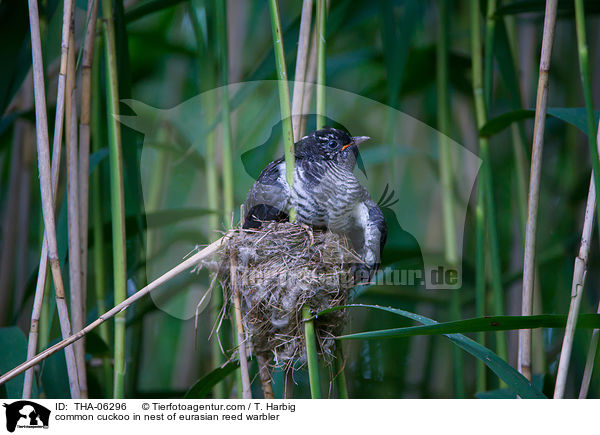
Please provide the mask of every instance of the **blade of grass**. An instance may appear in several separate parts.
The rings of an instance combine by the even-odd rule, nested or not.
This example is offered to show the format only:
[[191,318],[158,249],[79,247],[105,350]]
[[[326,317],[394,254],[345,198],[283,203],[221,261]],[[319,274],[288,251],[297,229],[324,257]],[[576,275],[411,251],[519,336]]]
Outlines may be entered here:
[[[117,65],[115,43],[113,10],[111,1],[103,1],[102,5],[103,19],[102,26],[104,42],[106,72],[108,137],[110,166],[111,215],[112,223],[113,257],[114,297],[115,305],[123,302],[126,297],[126,264],[125,231],[124,191],[123,182],[123,166],[121,144],[121,131],[118,123],[119,103]],[[115,316],[114,339],[114,365],[113,398],[123,398],[125,394],[124,388],[125,382],[125,344],[126,320],[125,313],[120,313]]]
[[[490,350],[461,334],[453,333],[443,334],[455,344],[482,361],[500,378],[521,397],[526,398],[545,398],[545,396],[534,388],[530,382],[501,358]],[[353,304],[353,305],[340,306],[317,313],[320,315],[331,311],[348,308],[360,307],[381,310],[412,319],[425,325],[437,325],[436,321],[423,316],[395,308],[372,305]]]
[[[539,195],[544,130],[547,106],[548,78],[556,18],[557,0],[547,0],[546,7],[543,32],[536,105],[536,114],[534,124],[534,131],[528,199],[528,208],[524,254],[522,305],[522,316],[532,315],[533,310],[533,297],[535,273],[535,243]],[[531,330],[520,330],[519,335],[518,364],[519,372],[523,374],[528,380],[532,380],[531,369]]]
[[[462,334],[493,331],[507,331],[521,329],[556,328],[566,328],[568,324],[568,316],[562,315],[547,315],[519,316],[491,316],[430,324],[423,326],[416,326],[396,328],[349,334],[337,337],[341,340],[358,338],[380,339],[409,337],[423,335],[441,335],[458,333]],[[577,321],[577,327],[587,329],[600,327],[600,314],[582,314]],[[326,310],[315,315],[315,317],[330,312]]]
[[[46,231],[44,236],[47,243],[47,258],[50,263],[55,289],[57,306],[63,339],[71,336],[71,328],[58,255],[54,214],[53,184],[51,174],[45,90],[38,7],[37,0],[29,0],[29,11],[32,51],[36,121],[37,147],[43,219]],[[73,347],[67,347],[65,351],[71,394],[72,398],[80,398],[77,369]],[[68,50],[68,40],[65,36],[65,26],[63,21],[63,54],[61,58],[61,72],[66,70],[66,55],[65,44]],[[71,14],[65,13],[65,18],[69,24]],[[67,12],[71,5],[69,1],[65,8]],[[53,158],[55,150],[58,154],[57,146],[53,151]],[[41,293],[44,286],[39,287]],[[59,93],[59,99],[63,96]],[[35,326],[36,333],[38,325]]]

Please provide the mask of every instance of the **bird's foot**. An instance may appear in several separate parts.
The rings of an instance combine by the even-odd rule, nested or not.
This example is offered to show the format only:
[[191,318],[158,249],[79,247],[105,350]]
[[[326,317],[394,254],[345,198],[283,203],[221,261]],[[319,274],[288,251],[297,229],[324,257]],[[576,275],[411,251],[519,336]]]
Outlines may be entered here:
[[310,246],[313,246],[314,244],[314,237],[313,228],[310,226],[304,223],[299,223],[300,227],[302,227],[308,233],[310,240]]

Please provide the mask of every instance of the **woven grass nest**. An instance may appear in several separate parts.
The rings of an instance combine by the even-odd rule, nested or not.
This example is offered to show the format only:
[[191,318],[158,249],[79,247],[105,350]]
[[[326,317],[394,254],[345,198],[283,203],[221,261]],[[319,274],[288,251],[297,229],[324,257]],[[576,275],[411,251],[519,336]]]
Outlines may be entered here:
[[[263,357],[273,365],[288,368],[296,361],[305,362],[304,324],[302,320],[302,307],[306,305],[314,313],[347,303],[350,291],[354,284],[352,265],[361,262],[345,237],[326,231],[313,230],[309,227],[293,223],[271,223],[264,223],[260,229],[237,229],[224,243],[218,254],[219,276],[226,293],[226,300],[233,305],[233,294],[231,274],[235,273],[235,286],[240,295],[243,328],[247,343],[253,355]],[[330,362],[333,353],[334,337],[340,334],[345,320],[344,310],[338,310],[315,318],[315,330],[320,355]]]

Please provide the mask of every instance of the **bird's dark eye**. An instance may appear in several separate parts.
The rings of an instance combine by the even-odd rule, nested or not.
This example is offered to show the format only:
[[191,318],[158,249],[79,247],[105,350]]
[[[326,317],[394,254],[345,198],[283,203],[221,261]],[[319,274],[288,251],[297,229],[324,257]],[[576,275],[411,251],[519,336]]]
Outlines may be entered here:
[[328,146],[328,147],[332,149],[337,147],[337,142],[334,140],[330,140],[330,142],[329,140],[327,144]]

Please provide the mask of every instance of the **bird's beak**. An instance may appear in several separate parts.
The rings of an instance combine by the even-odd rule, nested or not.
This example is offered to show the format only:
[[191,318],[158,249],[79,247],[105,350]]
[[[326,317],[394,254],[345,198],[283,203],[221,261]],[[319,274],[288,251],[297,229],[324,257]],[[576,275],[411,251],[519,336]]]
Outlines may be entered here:
[[361,143],[366,141],[370,139],[370,137],[366,136],[357,136],[352,138],[355,145],[359,145]]
[[357,145],[357,146],[361,143],[366,141],[370,139],[370,137],[366,136],[355,136],[357,137],[352,137],[352,141],[341,148],[341,151],[345,150],[347,148],[352,145]]

